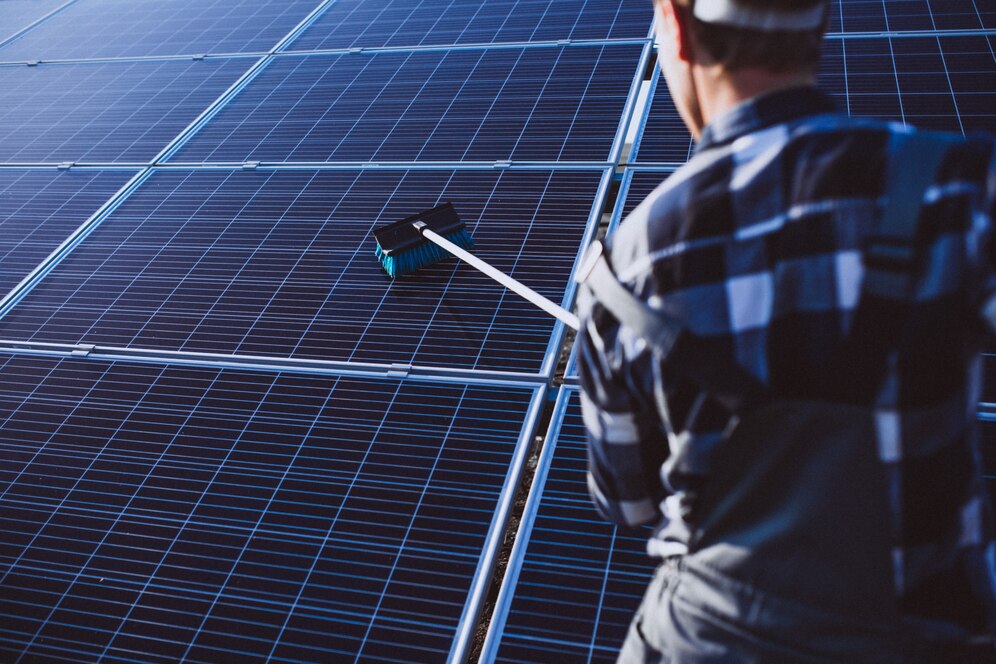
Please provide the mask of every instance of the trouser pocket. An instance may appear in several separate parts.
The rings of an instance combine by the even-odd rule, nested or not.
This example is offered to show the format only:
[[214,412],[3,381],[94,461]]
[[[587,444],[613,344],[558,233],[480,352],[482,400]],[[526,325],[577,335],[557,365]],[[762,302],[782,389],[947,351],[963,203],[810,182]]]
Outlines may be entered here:
[[675,661],[668,653],[666,641],[662,639],[659,619],[662,610],[668,603],[667,596],[676,583],[679,567],[679,559],[671,558],[662,562],[658,567],[646,590],[643,600],[631,622],[628,633],[617,660],[622,664],[669,664]]

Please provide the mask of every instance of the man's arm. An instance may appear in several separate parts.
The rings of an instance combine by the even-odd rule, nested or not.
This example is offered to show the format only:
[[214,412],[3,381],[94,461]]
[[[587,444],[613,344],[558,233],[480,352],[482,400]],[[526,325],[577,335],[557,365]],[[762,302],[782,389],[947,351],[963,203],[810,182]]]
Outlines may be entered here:
[[603,517],[617,524],[632,527],[658,522],[661,518],[660,503],[666,494],[660,475],[661,466],[668,454],[667,434],[653,405],[652,354],[644,351],[634,364],[626,356],[626,349],[619,339],[619,326],[599,306],[584,296],[580,302],[581,327],[576,344],[582,389],[582,410],[588,438],[588,487],[595,505]]
[[975,243],[981,245],[982,257],[982,275],[980,276],[982,293],[976,298],[979,303],[978,313],[991,334],[996,332],[996,233],[993,228],[993,223],[996,218],[996,144],[990,142],[988,146],[990,150],[988,167],[984,187],[982,213],[976,218],[972,232]]

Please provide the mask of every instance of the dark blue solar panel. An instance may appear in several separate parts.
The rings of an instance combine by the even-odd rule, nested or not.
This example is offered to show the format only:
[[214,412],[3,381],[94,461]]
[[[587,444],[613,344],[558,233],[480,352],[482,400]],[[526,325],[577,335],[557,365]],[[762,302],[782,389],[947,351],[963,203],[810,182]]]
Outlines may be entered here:
[[473,161],[478,160],[607,161],[643,51],[639,44],[603,47],[527,48],[278,57],[173,157],[173,161]]
[[0,297],[12,289],[49,255],[133,176],[133,171],[88,171],[22,170],[0,169]]
[[81,0],[0,50],[0,60],[9,61],[149,56],[212,53],[265,52],[270,50],[313,10],[320,4],[319,0],[175,0]]
[[540,371],[550,341],[555,320],[473,269],[449,259],[392,284],[375,258],[372,228],[451,200],[477,241],[476,254],[556,301],[563,299],[590,218],[596,218],[606,171],[511,170],[243,171],[163,171],[153,175],[0,322],[0,338],[96,343],[167,349],[374,362],[395,362],[477,369]]
[[630,622],[654,569],[645,551],[649,530],[629,533],[604,522],[594,510],[587,492],[585,436],[577,391],[566,390],[561,394],[551,431],[542,451],[534,482],[489,635],[485,658],[497,651],[497,661],[520,662],[615,661]]
[[456,0],[448,2],[429,2],[425,0],[337,0],[289,48],[296,50],[332,49],[356,47],[381,47],[510,42],[531,42],[567,39],[641,39],[647,37],[653,17],[652,4],[641,0],[493,0],[484,3],[479,0]]
[[0,162],[51,162],[74,161],[103,162],[142,162],[150,160],[196,118],[255,62],[251,59],[238,58],[227,60],[204,60],[147,61],[0,67],[0,87],[3,91],[3,103],[0,107]]
[[[836,98],[840,108],[855,116],[904,121],[919,127],[968,133],[976,131],[996,132],[996,60],[993,49],[994,38],[984,36],[875,38],[827,40],[818,74],[819,86]],[[679,162],[687,147],[687,133],[679,132],[680,121],[662,80],[653,98],[645,131],[639,144],[636,162]]]
[[67,0],[1,0],[0,5],[0,42],[29,26],[36,21],[44,17],[54,10],[66,4]]
[[659,71],[655,69],[649,93],[649,108],[645,125],[635,140],[629,162],[657,162],[682,164],[690,158],[694,149],[694,142],[689,131],[680,117]]
[[533,390],[194,369],[20,356],[0,361],[0,616],[0,658],[4,661],[198,662],[273,661],[442,661],[450,650],[517,445],[526,443],[522,426],[538,404]]
[[902,121],[924,128],[964,132],[983,131],[996,132],[996,60],[991,36],[835,40],[827,43],[819,74],[821,86],[836,97],[840,106],[855,116],[884,118]]
[[996,8],[990,0],[833,0],[828,27],[829,32],[927,31],[938,30],[971,30],[996,28]]

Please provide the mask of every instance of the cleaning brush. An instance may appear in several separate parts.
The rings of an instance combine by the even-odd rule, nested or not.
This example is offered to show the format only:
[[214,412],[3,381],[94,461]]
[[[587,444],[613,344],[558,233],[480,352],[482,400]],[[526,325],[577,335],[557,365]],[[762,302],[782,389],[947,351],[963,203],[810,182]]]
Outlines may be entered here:
[[451,203],[447,203],[406,218],[374,231],[377,242],[375,253],[383,268],[392,279],[409,274],[441,260],[449,254],[457,257],[576,330],[579,325],[577,317],[538,293],[483,261],[468,251],[473,245],[473,239]]

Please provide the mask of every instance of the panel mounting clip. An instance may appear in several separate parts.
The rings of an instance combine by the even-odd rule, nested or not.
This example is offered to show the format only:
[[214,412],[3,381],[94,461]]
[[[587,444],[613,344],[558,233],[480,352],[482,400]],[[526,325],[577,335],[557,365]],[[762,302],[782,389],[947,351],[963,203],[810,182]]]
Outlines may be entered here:
[[196,61],[200,61],[205,60],[207,54],[203,53],[199,53],[201,54],[195,54],[191,56],[192,60]]
[[29,67],[34,67],[39,65],[40,64],[40,60],[30,60],[32,61],[27,61],[25,64]]
[[258,168],[261,162],[258,161],[247,161],[242,164],[242,170],[254,170]]
[[361,47],[351,47],[348,51],[349,54],[359,54],[363,52],[365,48]]
[[493,168],[498,169],[506,169],[512,167],[512,160],[498,160],[493,163]]
[[75,164],[75,162],[68,161],[61,163],[57,165],[58,170],[68,170],[72,168]]
[[76,357],[87,357],[94,350],[96,346],[92,344],[77,344],[71,352],[71,356]]
[[403,379],[408,377],[412,369],[411,365],[395,363],[391,364],[386,374],[386,377]]

